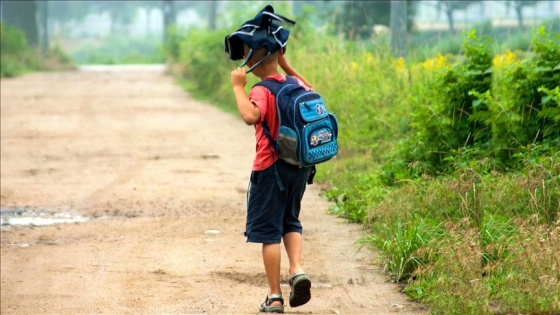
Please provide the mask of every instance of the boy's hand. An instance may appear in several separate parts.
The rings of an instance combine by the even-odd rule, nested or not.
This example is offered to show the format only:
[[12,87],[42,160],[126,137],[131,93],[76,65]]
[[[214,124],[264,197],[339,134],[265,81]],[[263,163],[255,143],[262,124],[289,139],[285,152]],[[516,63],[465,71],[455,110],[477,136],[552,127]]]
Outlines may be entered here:
[[233,87],[239,87],[244,88],[247,82],[247,77],[245,69],[244,69],[240,67],[231,72],[231,82]]

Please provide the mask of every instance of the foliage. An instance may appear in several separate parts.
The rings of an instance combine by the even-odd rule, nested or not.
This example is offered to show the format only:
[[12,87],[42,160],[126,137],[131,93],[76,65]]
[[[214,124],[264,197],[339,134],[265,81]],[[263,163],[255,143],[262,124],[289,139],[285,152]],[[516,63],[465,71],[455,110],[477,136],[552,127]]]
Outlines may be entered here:
[[415,271],[420,267],[426,264],[430,258],[421,249],[427,247],[430,243],[442,238],[445,232],[440,222],[433,221],[433,218],[423,218],[414,213],[413,217],[402,220],[397,218],[394,224],[380,223],[374,224],[371,229],[373,233],[365,236],[361,241],[381,249],[387,260],[386,267],[387,271],[393,276],[396,281],[401,281],[410,278]]
[[[434,244],[419,251],[429,258],[429,262],[416,270],[405,291],[411,296],[429,303],[433,312],[437,314],[541,313],[552,313],[560,309],[559,263],[553,253],[559,250],[560,231],[558,227],[535,225],[523,220],[508,220],[498,215],[490,215],[485,217],[483,230],[470,229],[462,224],[447,224],[446,229],[448,237],[440,239]],[[480,264],[480,250],[490,251],[495,255],[494,259]],[[481,244],[481,238],[486,238]]]
[[38,22],[36,17],[38,5],[37,6],[37,1],[3,1],[1,8],[2,13],[1,16],[1,22],[7,26],[15,27],[22,31],[25,36],[28,45],[33,48],[37,47],[39,43]]
[[5,26],[3,23],[0,27],[1,34],[1,38],[0,47],[2,54],[11,55],[16,55],[25,53],[28,49],[27,41],[24,33],[20,30],[15,27],[11,26]]
[[[513,62],[503,67],[503,73],[498,73],[503,84],[497,85],[493,92],[493,96],[484,95],[480,98],[489,104],[495,113],[495,117],[492,131],[494,142],[495,153],[502,162],[510,166],[519,165],[518,160],[528,153],[534,154],[540,151],[547,151],[560,144],[559,118],[559,103],[554,93],[560,81],[560,35],[548,35],[544,27],[536,31],[532,44],[533,48],[532,54],[523,62]],[[512,58],[517,58],[514,53]]]
[[[477,314],[491,312],[556,310],[559,306],[560,278],[559,261],[555,258],[544,258],[546,252],[556,252],[560,243],[556,243],[560,236],[560,222],[558,216],[560,209],[560,165],[556,156],[529,170],[528,174],[504,175],[494,174],[482,175],[470,170],[440,179],[427,178],[398,188],[390,192],[385,199],[370,211],[371,233],[367,240],[381,249],[386,261],[386,268],[398,279],[403,279],[409,284],[405,290],[411,297],[428,303],[434,313],[451,314]],[[526,294],[529,292],[540,292],[540,294]]]
[[[474,145],[485,146],[492,136],[488,127],[489,112],[487,105],[474,97],[473,92],[484,93],[490,90],[492,77],[491,67],[492,59],[488,39],[479,38],[474,30],[467,35],[463,44],[464,57],[453,63],[449,62],[446,57],[440,55],[440,64],[431,76],[434,80],[427,85],[421,85],[410,95],[410,103],[413,109],[408,133],[403,137],[390,154],[390,159],[384,170],[385,183],[392,184],[405,178],[414,178],[424,174],[434,175],[444,173],[458,165],[463,166],[464,161],[474,154],[476,156],[478,150],[466,150]],[[423,68],[430,67],[424,63]]]
[[[407,178],[417,178],[423,174],[434,175],[452,172],[484,161],[485,172],[493,170],[505,170],[522,166],[518,162],[528,154],[547,155],[560,141],[558,122],[558,105],[554,94],[560,80],[559,52],[560,48],[554,34],[549,34],[544,27],[536,30],[533,42],[534,50],[525,63],[513,62],[517,56],[513,52],[506,53],[507,60],[494,58],[487,40],[479,39],[474,31],[468,34],[463,44],[464,57],[451,63],[442,55],[441,66],[428,76],[433,79],[426,85],[420,85],[410,96],[410,103],[413,109],[410,118],[410,130],[394,148],[384,169],[384,181],[389,184]],[[491,69],[495,62],[503,63],[503,67]]]
[[2,24],[0,28],[1,39],[0,44],[1,52],[0,75],[2,77],[11,77],[19,75],[29,70],[40,68],[40,60],[36,54],[29,48],[25,35],[20,29]]
[[38,52],[29,47],[24,33],[18,28],[1,24],[0,29],[1,38],[0,43],[1,52],[0,73],[0,77],[15,77],[34,70],[45,70],[68,69],[72,68],[72,61],[58,45],[51,47],[47,58],[42,57]]
[[233,95],[231,88],[227,83],[229,83],[229,71],[235,67],[234,63],[228,59],[222,48],[218,44],[223,44],[224,37],[223,32],[217,31],[210,32],[197,29],[193,29],[188,32],[183,40],[179,44],[177,63],[181,68],[181,77],[193,84],[188,88],[198,96],[207,95],[211,95],[213,101],[218,104],[222,104],[225,108],[229,107],[232,111],[236,109],[231,102]]

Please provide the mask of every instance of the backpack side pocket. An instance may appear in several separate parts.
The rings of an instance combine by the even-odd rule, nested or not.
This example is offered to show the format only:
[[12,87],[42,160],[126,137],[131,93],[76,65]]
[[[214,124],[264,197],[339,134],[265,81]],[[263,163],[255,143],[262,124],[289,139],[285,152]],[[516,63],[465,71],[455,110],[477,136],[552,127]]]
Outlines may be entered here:
[[279,153],[279,157],[291,164],[300,165],[297,158],[298,138],[296,132],[292,129],[285,126],[280,126],[277,140]]

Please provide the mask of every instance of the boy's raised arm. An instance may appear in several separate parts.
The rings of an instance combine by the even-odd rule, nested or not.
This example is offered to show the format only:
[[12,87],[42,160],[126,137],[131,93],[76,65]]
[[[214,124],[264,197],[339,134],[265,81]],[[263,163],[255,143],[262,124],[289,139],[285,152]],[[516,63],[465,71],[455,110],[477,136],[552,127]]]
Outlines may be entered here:
[[237,68],[231,72],[231,80],[232,86],[236,101],[237,106],[242,119],[247,125],[253,125],[260,121],[260,112],[257,106],[254,105],[249,99],[244,89],[247,81],[246,76],[245,70],[241,68]]
[[312,88],[312,85],[296,70],[290,65],[285,57],[282,49],[280,49],[278,53],[278,64],[284,71],[287,75],[296,77],[301,80],[304,84],[311,88]]

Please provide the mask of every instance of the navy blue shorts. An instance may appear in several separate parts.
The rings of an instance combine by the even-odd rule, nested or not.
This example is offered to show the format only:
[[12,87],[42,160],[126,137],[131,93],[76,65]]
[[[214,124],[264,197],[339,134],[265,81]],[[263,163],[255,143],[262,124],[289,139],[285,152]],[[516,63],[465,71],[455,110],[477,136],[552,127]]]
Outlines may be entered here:
[[252,171],[247,196],[247,216],[245,236],[248,242],[269,244],[274,243],[280,243],[283,235],[290,232],[302,233],[302,227],[299,218],[301,203],[306,187],[307,180],[310,170],[309,166],[302,168],[287,163],[280,159],[275,164],[262,171]]

